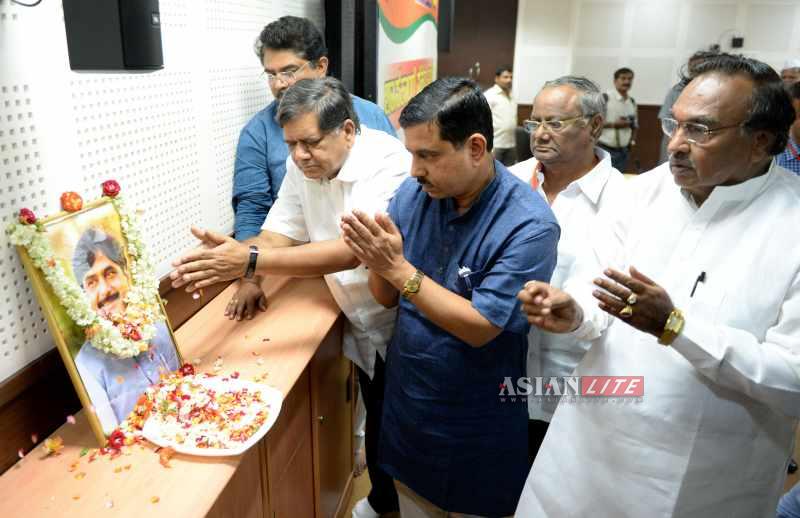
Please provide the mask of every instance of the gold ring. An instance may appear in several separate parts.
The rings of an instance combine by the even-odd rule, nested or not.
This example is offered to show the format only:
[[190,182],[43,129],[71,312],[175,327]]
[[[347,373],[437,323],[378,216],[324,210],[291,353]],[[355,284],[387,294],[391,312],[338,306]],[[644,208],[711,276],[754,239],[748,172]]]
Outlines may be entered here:
[[621,311],[620,309],[619,315],[622,317],[628,317],[632,316],[633,312],[633,307],[630,305],[626,305]]
[[628,305],[632,306],[636,304],[638,300],[637,294],[632,292],[627,298],[626,301]]

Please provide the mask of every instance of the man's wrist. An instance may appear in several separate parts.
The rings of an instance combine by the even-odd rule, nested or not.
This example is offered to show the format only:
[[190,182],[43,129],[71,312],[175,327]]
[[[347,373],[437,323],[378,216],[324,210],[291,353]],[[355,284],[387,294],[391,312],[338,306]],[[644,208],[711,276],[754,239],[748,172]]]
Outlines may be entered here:
[[415,274],[417,269],[407,261],[404,260],[402,264],[398,267],[389,272],[385,278],[393,287],[399,291],[402,291],[404,286],[405,282]]

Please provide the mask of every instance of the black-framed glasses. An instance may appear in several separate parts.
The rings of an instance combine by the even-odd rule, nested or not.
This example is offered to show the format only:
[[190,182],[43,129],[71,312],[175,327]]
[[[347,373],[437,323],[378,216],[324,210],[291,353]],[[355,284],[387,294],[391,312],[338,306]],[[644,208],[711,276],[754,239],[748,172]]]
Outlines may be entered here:
[[558,133],[579,121],[589,117],[583,115],[567,119],[541,120],[543,121],[535,120],[525,120],[523,123],[523,128],[527,133],[532,134],[536,132],[542,126],[546,132]]
[[710,128],[706,125],[701,123],[687,122],[680,122],[672,118],[663,118],[661,121],[662,132],[671,139],[680,128],[682,128],[687,141],[693,144],[703,144],[709,141],[713,133],[732,128],[740,128],[744,126],[744,122],[737,124],[714,128]]
[[296,74],[311,63],[310,61],[306,61],[303,65],[293,70],[280,71],[275,74],[269,73],[271,72],[263,71],[266,78],[269,83],[273,83],[274,81],[279,80],[285,84],[292,82],[296,79]]

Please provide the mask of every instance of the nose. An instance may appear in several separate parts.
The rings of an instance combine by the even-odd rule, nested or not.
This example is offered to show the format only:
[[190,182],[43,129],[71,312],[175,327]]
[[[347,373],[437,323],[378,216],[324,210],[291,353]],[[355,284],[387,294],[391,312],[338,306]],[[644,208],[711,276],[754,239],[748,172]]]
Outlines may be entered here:
[[292,152],[292,158],[296,164],[301,161],[310,159],[311,155],[307,148],[302,144],[298,143],[293,147]]
[[668,136],[667,150],[670,155],[689,152],[689,142],[685,137],[681,126],[678,126],[673,133],[671,137]]
[[410,173],[412,177],[417,178],[426,176],[427,173],[424,168],[419,163],[416,159],[412,159],[411,169]]

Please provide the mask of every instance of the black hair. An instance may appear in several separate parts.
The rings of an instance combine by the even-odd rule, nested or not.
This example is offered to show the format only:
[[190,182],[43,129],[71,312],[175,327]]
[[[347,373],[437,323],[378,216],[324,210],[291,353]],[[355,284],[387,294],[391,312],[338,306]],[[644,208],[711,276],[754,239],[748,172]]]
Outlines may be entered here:
[[360,130],[359,118],[354,109],[351,97],[340,80],[332,77],[326,77],[317,79],[305,79],[298,81],[286,90],[281,98],[276,117],[281,128],[289,121],[298,116],[314,112],[318,118],[318,128],[324,133],[340,127],[348,119],[353,120],[357,134]]
[[412,98],[402,111],[399,120],[401,127],[406,128],[424,123],[435,122],[439,129],[441,139],[449,142],[459,149],[471,135],[478,133],[485,137],[487,144],[487,151],[491,151],[493,144],[493,130],[491,110],[487,101],[477,84],[470,79],[459,77],[446,77],[435,80]]
[[256,54],[263,62],[263,54],[265,49],[280,50],[290,50],[299,56],[312,62],[316,62],[322,57],[328,55],[323,35],[309,19],[292,16],[284,16],[265,26],[255,43],[254,48]]
[[785,148],[788,141],[788,131],[795,118],[795,112],[779,75],[772,67],[760,61],[740,55],[720,53],[698,64],[691,75],[681,77],[684,86],[696,77],[713,73],[729,76],[743,75],[754,83],[752,95],[748,101],[749,106],[748,115],[743,127],[748,131],[766,131],[774,134],[775,138],[769,151],[771,155],[780,154]]
[[623,67],[621,68],[620,68],[615,71],[613,76],[614,80],[618,79],[620,75],[627,74],[631,74],[633,77],[634,73],[633,70],[627,67]]
[[500,65],[496,70],[495,77],[502,75],[504,72],[508,72],[513,73],[513,69],[511,65]]
[[119,243],[113,238],[100,229],[94,228],[88,228],[80,237],[74,249],[72,259],[72,268],[74,276],[79,285],[83,286],[83,278],[95,263],[97,254],[99,252],[118,265],[121,269],[125,270],[125,263]]
[[795,82],[785,87],[788,95],[789,95],[790,99],[795,100],[800,100],[800,82]]

